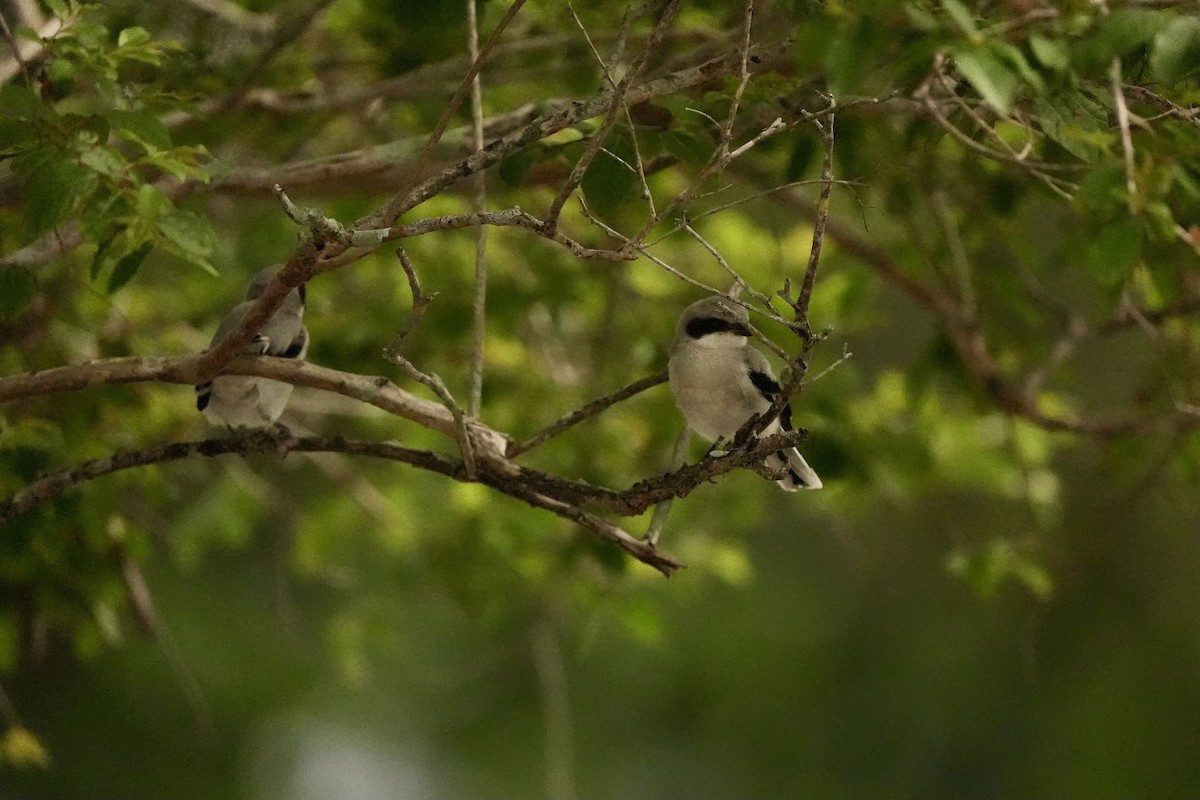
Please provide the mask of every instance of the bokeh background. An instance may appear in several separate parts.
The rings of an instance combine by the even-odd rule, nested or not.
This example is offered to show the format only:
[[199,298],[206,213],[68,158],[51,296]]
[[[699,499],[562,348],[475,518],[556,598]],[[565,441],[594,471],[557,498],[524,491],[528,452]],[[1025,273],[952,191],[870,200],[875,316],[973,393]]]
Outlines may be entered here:
[[[810,318],[830,334],[812,352],[808,381],[793,406],[826,489],[789,496],[751,472],[732,473],[673,504],[659,546],[688,565],[668,579],[564,521],[489,490],[404,466],[331,454],[197,458],[104,476],[0,524],[0,799],[617,798],[1200,798],[1200,277],[1196,247],[1199,33],[1186,3],[752,3],[754,40],[776,59],[746,85],[734,143],[836,96],[833,200]],[[12,29],[66,15],[72,24],[7,76],[0,118],[0,376],[112,356],[196,353],[257,269],[286,259],[298,232],[265,188],[278,179],[295,199],[349,223],[399,191],[466,70],[464,3],[393,0],[146,4],[113,0],[77,17],[73,5],[0,4]],[[521,440],[583,403],[662,369],[678,312],[703,294],[649,261],[585,261],[524,229],[491,229],[484,422]],[[808,121],[754,146],[680,211],[752,286],[769,294],[804,275],[824,154],[821,133]],[[146,383],[21,400],[0,405],[0,490],[7,497],[44,472],[158,442],[219,436],[194,411],[191,387]],[[591,96],[605,84],[583,32],[609,57],[626,4],[528,2],[483,70],[484,114],[501,136],[538,112]],[[629,164],[637,140],[659,206],[701,174],[738,86],[737,71],[662,97],[616,128],[581,189],[595,215],[631,235],[648,212]],[[387,248],[309,283],[310,361],[412,385],[379,355],[408,315],[412,297],[392,250]],[[683,421],[660,385],[533,450],[520,463],[618,488],[666,470]],[[404,344],[408,358],[465,395],[476,233],[455,229],[402,242],[434,302]],[[488,172],[488,207],[544,212],[599,123],[593,119],[528,147]],[[285,420],[294,431],[453,451],[453,441],[346,399],[298,387]],[[657,78],[738,50],[743,4],[687,1],[645,70]],[[694,279],[724,289],[730,279],[705,248],[665,220],[652,253]],[[466,212],[473,192],[464,182],[417,208],[406,220]],[[437,170],[466,153],[466,105],[424,169]],[[563,229],[590,246],[616,246],[570,202]],[[1112,87],[1114,61],[1135,123],[1121,126]],[[652,23],[645,14],[632,21],[628,55],[645,46]],[[508,6],[479,4],[484,36]],[[785,328],[761,327],[791,353],[800,345]],[[650,516],[617,521],[641,534]]]

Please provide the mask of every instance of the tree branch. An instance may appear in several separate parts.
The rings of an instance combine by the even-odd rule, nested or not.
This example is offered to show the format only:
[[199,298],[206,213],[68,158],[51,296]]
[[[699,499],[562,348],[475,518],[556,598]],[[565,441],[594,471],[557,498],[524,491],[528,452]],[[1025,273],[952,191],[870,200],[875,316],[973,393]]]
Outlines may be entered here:
[[818,200],[809,256],[802,286],[795,307],[796,321],[801,324],[803,334],[807,345],[812,339],[812,330],[808,316],[808,312],[819,264],[828,217],[831,194],[833,185],[834,115],[835,99],[830,95],[829,112],[823,123],[819,119],[815,122],[820,129],[824,152],[821,183],[821,189]]
[[[556,227],[563,207],[582,180],[589,165],[602,148],[618,118],[618,112],[625,104],[626,95],[633,82],[639,77],[649,55],[655,51],[667,32],[679,9],[681,0],[667,0],[652,30],[649,41],[611,92],[601,125],[591,138],[580,157],[573,166],[570,174],[559,190],[547,214],[547,223],[552,231]],[[623,24],[620,42],[624,45],[628,26]]]
[[664,371],[637,381],[610,394],[594,400],[582,407],[571,412],[522,442],[508,446],[507,454],[508,458],[515,458],[521,454],[541,445],[579,423],[600,413],[615,403],[620,402],[648,389],[666,382],[668,377]]
[[[222,374],[257,376],[336,393],[366,403],[450,437],[456,437],[457,428],[453,415],[443,405],[405,392],[386,378],[339,371],[303,361],[265,356],[239,356],[223,366]],[[202,382],[199,363],[203,356],[189,355],[170,357],[127,357],[95,361],[0,379],[0,402],[42,397],[101,386],[153,381],[189,385]],[[501,458],[512,442],[509,437],[476,421],[468,421],[468,426],[475,451]]]
[[[487,58],[499,40],[500,36],[527,0],[513,0],[503,17],[492,32],[482,48],[473,56],[471,65],[428,139],[427,143],[415,166],[412,181],[418,180],[429,156],[440,139],[453,115],[466,95]],[[410,192],[406,191],[396,195],[378,212],[371,219],[377,219],[380,224],[371,224],[364,227],[380,227],[398,218],[406,209],[401,207]]]
[[[83,483],[123,470],[199,456],[212,457],[220,455],[258,453],[286,455],[291,452],[332,452],[397,461],[463,481],[470,481],[462,464],[432,452],[407,448],[394,443],[349,441],[341,437],[277,437],[267,433],[252,433],[233,437],[166,443],[91,460],[40,478],[0,502],[0,521],[12,518]],[[683,565],[614,524],[561,500],[530,488],[504,471],[485,466],[476,480],[535,507],[544,509],[581,526],[605,540],[615,543],[635,558],[667,575]]]
[[[368,230],[392,226],[401,215],[443,191],[463,178],[492,166],[513,153],[560,130],[601,114],[611,101],[612,89],[598,93],[587,101],[569,103],[542,116],[488,145],[482,150],[462,158],[416,186],[384,207],[356,222],[351,230]],[[632,86],[625,95],[625,102],[634,105],[691,88],[731,73],[741,64],[738,55],[733,53]],[[0,268],[41,265],[82,245],[83,237],[76,224],[68,222],[54,233],[42,237],[17,251],[0,256]],[[369,163],[370,154],[364,151],[362,159],[349,158],[343,163],[311,162],[306,168],[296,167],[303,174],[302,181],[326,181],[343,174],[352,178],[360,170],[373,171],[377,166]],[[752,46],[749,60],[754,72],[767,71],[788,63],[791,51],[788,42]],[[267,175],[251,172],[233,172],[227,189],[267,190],[275,183],[288,184],[286,173],[266,183]],[[629,254],[614,255],[605,251],[592,251],[554,233],[552,238],[583,257],[630,259]],[[191,191],[194,184],[171,183],[165,192],[175,199]],[[322,253],[320,272],[348,262],[334,261],[335,253]],[[268,312],[258,319],[259,324],[269,316]],[[547,101],[553,108],[556,101]]]
[[[478,417],[481,409],[484,376],[487,321],[486,316],[486,304],[488,281],[487,258],[487,226],[477,226],[475,233],[475,266],[472,305],[472,330],[467,413],[472,417]],[[473,151],[478,152],[484,148],[481,80],[478,68],[471,80],[471,107]],[[477,11],[476,0],[465,0],[467,8],[469,51],[473,64],[480,63],[480,52],[478,46]],[[472,210],[477,213],[485,211],[487,195],[485,172],[479,171],[473,177],[475,185],[472,200]],[[510,8],[505,18],[489,40],[489,45],[494,45],[500,29],[506,25],[525,0],[517,0]]]
[[[541,117],[528,126],[493,143],[420,183],[402,196],[397,196],[382,209],[356,222],[355,228],[378,228],[390,224],[402,214],[431,198],[468,175],[491,166],[513,153],[558,131],[589,118],[601,115],[610,105],[614,90],[604,90],[585,101],[574,103],[568,108],[555,111]],[[733,53],[633,86],[626,92],[625,101],[633,105],[663,96],[670,95],[731,73],[741,63],[738,54]],[[751,48],[750,58],[754,71],[764,71],[786,62],[790,56],[790,45],[785,42]]]
[[[1155,420],[1135,416],[1107,419],[1065,414],[1051,414],[1038,407],[1037,399],[1012,385],[998,362],[991,353],[982,334],[964,314],[964,310],[947,295],[939,292],[910,275],[885,250],[831,219],[826,226],[827,233],[838,245],[840,250],[864,262],[882,278],[919,306],[932,313],[946,332],[956,352],[982,392],[1004,411],[1021,417],[1045,430],[1066,432],[1102,438],[1111,438],[1143,432],[1155,424]],[[781,192],[771,196],[809,218],[815,218],[817,207],[794,192]]]

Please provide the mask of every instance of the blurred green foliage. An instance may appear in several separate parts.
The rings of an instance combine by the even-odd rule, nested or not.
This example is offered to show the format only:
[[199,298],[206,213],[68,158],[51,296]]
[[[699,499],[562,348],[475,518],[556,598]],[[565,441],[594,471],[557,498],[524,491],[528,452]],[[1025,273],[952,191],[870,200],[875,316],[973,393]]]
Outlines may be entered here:
[[[837,97],[834,201],[810,317],[833,332],[813,352],[808,383],[794,404],[826,491],[793,497],[745,471],[674,504],[662,543],[689,566],[668,581],[583,531],[486,489],[401,466],[329,455],[193,459],[105,476],[0,526],[0,800],[88,797],[751,797],[1193,798],[1200,783],[1200,549],[1200,270],[1199,26],[1185,3],[780,2],[755,4],[754,41],[784,46],[788,62],[753,76],[743,93],[732,145]],[[286,188],[295,200],[349,223],[406,187],[391,177],[338,173],[339,154],[428,135],[466,71],[464,4],[391,0],[244,4],[274,23],[263,30],[191,4],[54,2],[42,9],[64,22],[0,90],[0,377],[106,357],[199,352],[256,270],[287,258],[298,233],[275,202],[238,183],[239,168],[333,163],[325,178]],[[677,313],[700,293],[650,262],[583,261],[525,229],[491,229],[484,421],[520,440],[589,400],[663,368]],[[730,278],[697,241],[671,228],[683,216],[757,289],[770,294],[805,271],[823,152],[819,129],[807,122],[756,144],[649,235],[655,255],[697,280],[724,288]],[[157,442],[210,436],[187,387],[136,383],[14,402],[0,408],[0,497],[55,469]],[[661,209],[710,163],[739,84],[737,71],[629,110],[584,176],[580,191],[595,216],[629,235],[647,222],[646,189]],[[585,98],[608,85],[591,49],[611,61],[626,4],[528,2],[482,71],[485,115]],[[401,381],[380,354],[410,310],[407,280],[387,247],[309,285],[310,361]],[[522,458],[531,467],[618,488],[665,470],[682,423],[664,386],[620,404]],[[445,231],[402,242],[434,302],[405,344],[407,357],[466,397],[475,232]],[[593,118],[530,145],[488,172],[488,207],[544,212],[601,122]],[[452,441],[361,406],[298,388],[286,420],[294,430],[452,451]],[[738,50],[741,6],[688,1],[646,73],[658,77]],[[408,214],[414,219],[469,211],[469,189],[456,185]],[[590,247],[613,246],[571,201],[561,228]],[[626,57],[646,42],[649,21],[632,21]],[[1133,420],[1127,430],[1090,436],[1087,423]],[[508,6],[480,4],[483,36]],[[767,330],[788,351],[800,346],[782,330]]]

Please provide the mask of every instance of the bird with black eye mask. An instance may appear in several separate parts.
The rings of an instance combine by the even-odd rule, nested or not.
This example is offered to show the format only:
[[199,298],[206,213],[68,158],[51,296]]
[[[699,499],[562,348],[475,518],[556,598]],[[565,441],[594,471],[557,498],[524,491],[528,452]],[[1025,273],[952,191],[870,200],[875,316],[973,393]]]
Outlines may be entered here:
[[[727,297],[714,296],[692,303],[680,316],[669,357],[668,376],[677,404],[692,430],[711,442],[730,440],[752,415],[765,413],[782,391],[765,356],[747,342],[752,334],[747,310]],[[777,484],[787,491],[822,488],[822,481],[795,447],[769,455],[764,464],[774,472],[787,471]],[[780,414],[765,427],[760,437],[792,429],[790,405],[785,405]]]

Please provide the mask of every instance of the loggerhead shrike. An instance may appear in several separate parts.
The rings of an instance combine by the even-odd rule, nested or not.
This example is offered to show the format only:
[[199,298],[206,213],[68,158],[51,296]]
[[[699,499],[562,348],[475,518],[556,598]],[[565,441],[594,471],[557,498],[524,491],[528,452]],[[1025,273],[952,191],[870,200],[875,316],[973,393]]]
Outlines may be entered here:
[[[765,356],[747,343],[750,335],[748,311],[725,296],[713,296],[693,303],[681,314],[669,356],[669,381],[677,403],[692,430],[710,441],[730,440],[752,415],[766,412],[782,390]],[[819,477],[794,447],[768,456],[764,463],[773,471],[787,469],[787,475],[777,482],[785,490],[820,489],[823,485]],[[764,436],[792,429],[790,405],[785,405],[778,417],[759,434]]]
[[[289,383],[251,376],[221,375],[196,388],[196,405],[210,423],[231,428],[268,429],[275,425],[285,408],[294,387]],[[303,283],[287,295],[280,306],[255,335],[245,350],[247,354],[303,359],[306,354],[309,341],[308,333],[302,322],[306,295]],[[243,302],[230,311],[221,321],[210,345],[215,346],[238,325],[274,276],[275,269],[269,268],[259,272],[250,283]]]

